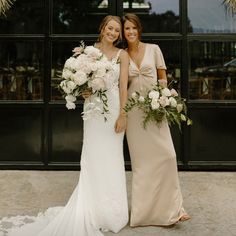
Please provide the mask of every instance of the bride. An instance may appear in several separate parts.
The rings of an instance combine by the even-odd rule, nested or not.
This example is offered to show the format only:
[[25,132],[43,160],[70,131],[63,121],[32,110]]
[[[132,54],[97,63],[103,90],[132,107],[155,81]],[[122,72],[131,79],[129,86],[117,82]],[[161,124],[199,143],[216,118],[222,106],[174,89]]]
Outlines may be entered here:
[[[110,62],[113,68],[113,75],[110,79],[110,87],[107,91],[109,113],[106,123],[102,114],[84,121],[84,132],[82,153],[81,160],[81,169],[79,182],[65,207],[60,208],[59,212],[55,213],[54,208],[50,208],[44,213],[39,214],[35,219],[33,223],[25,224],[20,227],[13,227],[5,231],[6,235],[13,236],[101,236],[103,231],[112,231],[116,233],[122,229],[128,222],[128,210],[126,186],[123,153],[123,141],[124,131],[126,127],[126,117],[123,111],[127,97],[127,91],[128,69],[129,60],[126,52],[115,47],[116,43],[121,39],[121,21],[119,17],[108,15],[101,21],[99,39],[95,46],[105,55]],[[85,99],[85,105],[94,98],[92,94],[88,99]],[[5,223],[0,221],[0,227]],[[2,235],[4,235],[4,229],[2,226]],[[88,93],[83,95],[87,97]]]

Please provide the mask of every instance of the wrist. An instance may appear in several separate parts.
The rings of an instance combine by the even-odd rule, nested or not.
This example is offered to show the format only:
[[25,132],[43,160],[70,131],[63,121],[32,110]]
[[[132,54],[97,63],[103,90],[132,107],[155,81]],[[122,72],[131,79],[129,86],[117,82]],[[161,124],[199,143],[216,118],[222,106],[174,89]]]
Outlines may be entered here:
[[122,112],[124,111],[120,112],[119,116],[121,117],[125,117],[126,119],[127,115],[126,112]]
[[160,85],[164,87],[167,87],[167,79],[158,79],[159,86]]

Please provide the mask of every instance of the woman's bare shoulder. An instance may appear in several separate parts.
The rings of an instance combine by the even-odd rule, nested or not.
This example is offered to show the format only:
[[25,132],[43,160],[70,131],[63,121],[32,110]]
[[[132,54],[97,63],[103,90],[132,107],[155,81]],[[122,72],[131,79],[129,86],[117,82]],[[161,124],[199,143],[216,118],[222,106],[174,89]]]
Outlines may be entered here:
[[127,58],[128,58],[128,54],[126,50],[124,49],[119,49],[121,50],[120,53],[120,57]]

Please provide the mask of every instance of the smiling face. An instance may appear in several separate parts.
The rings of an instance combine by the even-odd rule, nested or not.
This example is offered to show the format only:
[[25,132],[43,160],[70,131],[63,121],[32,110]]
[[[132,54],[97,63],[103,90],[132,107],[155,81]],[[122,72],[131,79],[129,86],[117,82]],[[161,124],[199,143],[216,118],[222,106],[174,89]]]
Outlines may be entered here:
[[124,30],[123,28],[124,34],[124,36],[128,43],[134,43],[138,41],[139,41],[140,36],[139,33],[137,26],[132,22],[128,20],[126,20],[124,24]]
[[117,20],[112,19],[108,21],[106,25],[102,28],[101,33],[101,40],[105,40],[114,44],[116,42],[120,39],[121,31],[121,24],[116,21]]

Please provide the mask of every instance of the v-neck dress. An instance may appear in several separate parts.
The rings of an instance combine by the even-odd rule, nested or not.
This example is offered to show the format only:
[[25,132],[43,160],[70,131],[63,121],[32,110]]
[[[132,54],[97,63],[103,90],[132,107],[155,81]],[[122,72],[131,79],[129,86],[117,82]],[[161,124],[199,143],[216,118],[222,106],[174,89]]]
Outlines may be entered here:
[[[131,209],[130,226],[162,225],[170,225],[175,223],[185,214],[186,214],[182,206],[182,196],[180,188],[177,169],[176,156],[169,127],[167,122],[162,122],[160,128],[154,124],[148,124],[145,130],[142,125],[143,117],[143,112],[137,109],[131,111],[128,115],[127,130],[126,134],[128,143],[132,166],[133,175],[132,182]],[[161,51],[158,45],[152,44],[146,44],[145,52],[139,69],[132,59],[130,59],[129,74],[129,87],[128,92],[129,98],[134,91],[138,91],[144,95],[157,81],[157,69],[166,69],[165,62]]]

